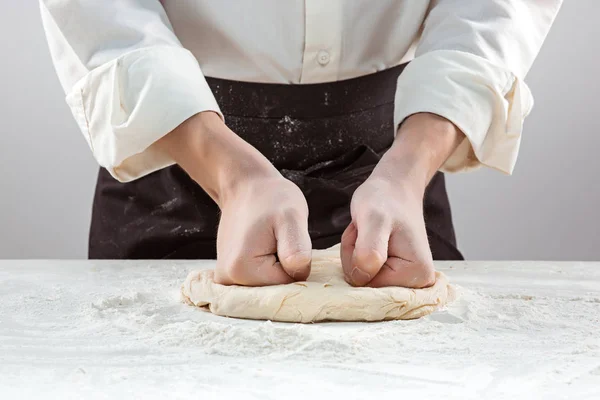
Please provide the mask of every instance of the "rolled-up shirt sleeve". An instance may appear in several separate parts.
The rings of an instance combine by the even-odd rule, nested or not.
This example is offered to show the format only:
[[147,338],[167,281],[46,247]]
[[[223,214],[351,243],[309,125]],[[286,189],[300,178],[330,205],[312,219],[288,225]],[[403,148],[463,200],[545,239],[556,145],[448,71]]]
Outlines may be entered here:
[[538,53],[562,2],[557,0],[437,0],[431,2],[415,57],[398,79],[395,106],[395,124],[396,128],[411,114],[422,112],[435,113],[453,122],[465,135],[465,139],[442,167],[443,171],[452,172],[485,165],[509,174],[513,172],[520,145],[523,122],[533,106],[533,99],[529,89],[523,80]]
[[172,159],[157,148],[154,143],[196,113],[210,110],[221,114],[219,108],[194,55],[184,48],[176,37],[159,0],[108,1],[104,0],[40,0],[41,14],[53,61],[66,95],[66,101],[98,163],[109,171],[113,177],[123,182],[133,180],[174,163]]

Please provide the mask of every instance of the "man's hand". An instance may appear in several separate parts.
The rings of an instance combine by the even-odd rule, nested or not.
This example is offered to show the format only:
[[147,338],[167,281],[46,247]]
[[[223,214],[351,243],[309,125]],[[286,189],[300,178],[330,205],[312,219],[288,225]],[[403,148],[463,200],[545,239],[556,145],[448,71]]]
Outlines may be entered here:
[[306,280],[310,272],[311,252],[312,245],[308,232],[308,208],[305,198],[299,188],[280,174],[262,154],[226,127],[217,114],[205,111],[189,119],[158,142],[159,147],[168,153],[218,204],[222,213],[217,236],[217,262],[215,277],[216,283],[255,286],[289,283],[297,280]]
[[305,281],[310,274],[311,252],[312,247],[308,229],[308,207],[302,192],[295,184],[281,176],[252,178],[239,186],[235,193],[223,205],[217,240],[218,257],[215,275],[215,281],[222,284],[236,284],[252,286],[258,286],[289,283],[295,280]]
[[415,288],[427,287],[434,283],[435,279],[433,261],[427,238],[423,216],[422,199],[418,194],[380,178],[370,178],[357,189],[353,197],[351,205],[352,222],[343,234],[341,254],[343,268],[348,282],[357,286],[367,285],[372,287],[391,286],[401,286]]
[[422,206],[425,189],[430,179],[465,136],[452,123],[437,115],[422,113],[413,115],[405,120],[391,149],[384,155],[372,174],[354,193],[351,205],[352,222],[342,236],[341,258],[346,280],[356,286],[401,286],[413,288],[420,288],[432,285],[435,280],[433,261],[426,233]]

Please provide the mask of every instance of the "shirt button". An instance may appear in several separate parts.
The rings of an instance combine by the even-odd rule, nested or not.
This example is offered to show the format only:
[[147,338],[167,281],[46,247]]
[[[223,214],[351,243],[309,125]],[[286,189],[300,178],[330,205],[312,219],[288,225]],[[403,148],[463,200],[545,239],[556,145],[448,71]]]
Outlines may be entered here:
[[324,66],[328,64],[330,60],[330,56],[329,52],[322,50],[318,52],[317,56],[317,60],[320,65]]

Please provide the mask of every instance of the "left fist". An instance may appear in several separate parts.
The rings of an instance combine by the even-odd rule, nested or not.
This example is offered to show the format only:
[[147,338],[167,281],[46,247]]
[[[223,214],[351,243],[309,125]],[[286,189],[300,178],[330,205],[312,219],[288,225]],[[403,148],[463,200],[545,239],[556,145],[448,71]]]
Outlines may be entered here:
[[397,286],[412,288],[421,288],[431,286],[435,281],[435,272],[432,255],[427,238],[423,214],[423,194],[401,185],[395,184],[384,178],[371,176],[355,191],[351,203],[351,211],[352,221],[343,234],[341,241],[341,259],[346,281],[355,286],[368,286],[372,287]]

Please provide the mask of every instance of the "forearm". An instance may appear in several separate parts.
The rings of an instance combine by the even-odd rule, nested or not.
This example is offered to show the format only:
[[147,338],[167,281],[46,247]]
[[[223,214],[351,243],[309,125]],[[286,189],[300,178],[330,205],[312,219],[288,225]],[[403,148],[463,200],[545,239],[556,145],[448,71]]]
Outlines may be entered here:
[[410,116],[402,124],[391,148],[382,158],[373,173],[372,177],[384,178],[395,184],[410,188],[420,194],[424,192],[425,188],[435,173],[458,146],[465,137],[456,126],[446,119],[437,115],[429,113],[419,113]]
[[227,127],[216,113],[210,112],[202,112],[188,119],[159,141],[158,145],[172,157],[211,197],[220,207],[228,195],[246,180],[256,176],[272,176],[278,173],[266,158],[257,150],[238,136]]

